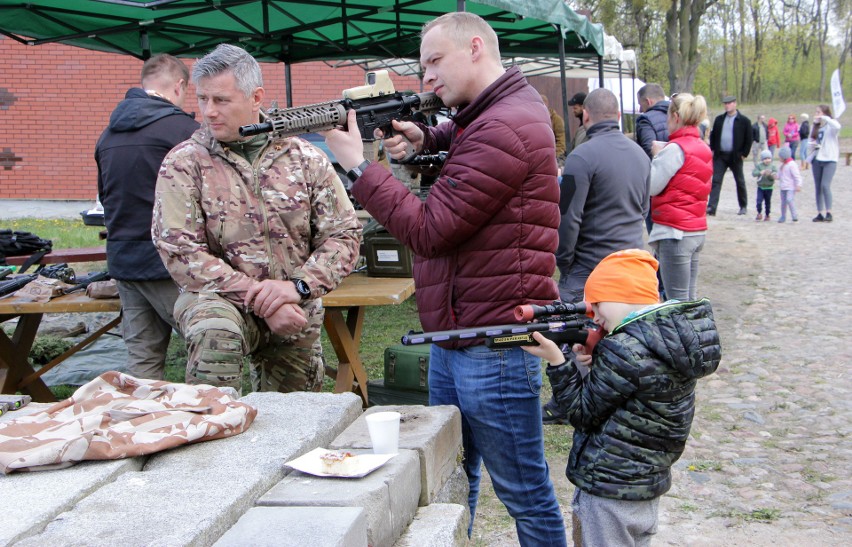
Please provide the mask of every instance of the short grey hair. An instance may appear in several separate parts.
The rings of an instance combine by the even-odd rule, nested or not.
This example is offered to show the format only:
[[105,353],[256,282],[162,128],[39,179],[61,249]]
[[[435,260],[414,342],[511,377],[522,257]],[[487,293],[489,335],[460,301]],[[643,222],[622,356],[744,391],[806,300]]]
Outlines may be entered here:
[[263,86],[262,72],[258,63],[249,53],[240,47],[227,44],[220,44],[213,50],[195,63],[192,70],[192,82],[197,85],[201,79],[218,75],[227,71],[231,71],[235,77],[237,88],[248,97],[253,93],[255,89]]
[[658,101],[665,99],[665,94],[661,85],[654,83],[648,83],[640,88],[637,93],[638,99],[641,100],[648,98]]

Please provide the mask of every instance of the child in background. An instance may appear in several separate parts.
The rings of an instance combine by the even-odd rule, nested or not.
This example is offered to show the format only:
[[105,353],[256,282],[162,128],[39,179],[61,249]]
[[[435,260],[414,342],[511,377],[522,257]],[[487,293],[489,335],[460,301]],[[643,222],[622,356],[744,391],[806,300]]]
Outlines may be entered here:
[[[539,346],[525,346],[524,350],[549,362],[547,372],[556,402],[575,429],[566,475],[576,487],[573,500],[574,545],[647,545],[656,532],[659,498],[671,488],[671,466],[680,458],[688,438],[695,409],[695,387],[697,380],[714,372],[720,363],[721,347],[709,300],[658,302],[656,271],[659,263],[645,250],[631,249],[610,254],[593,269],[585,284],[585,299],[591,307],[595,322],[608,332],[588,355],[580,343],[573,346],[576,361],[568,361],[556,344],[539,333],[533,335]],[[576,362],[590,364],[591,370],[584,380]]]
[[[753,171],[753,175],[757,180],[756,206],[757,212],[756,221],[770,221],[770,213],[771,201],[774,183],[777,177],[777,169],[772,163],[772,153],[765,149],[760,155],[760,162],[755,167]],[[764,202],[765,204],[766,216],[764,217],[762,213]]]
[[776,150],[780,145],[780,137],[777,120],[770,117],[768,121],[767,130],[767,146],[771,154],[771,157],[774,158],[774,154]]
[[796,158],[796,150],[799,144],[800,139],[800,135],[799,133],[800,127],[796,120],[796,116],[792,114],[788,116],[787,122],[783,128],[783,132],[785,139],[785,143],[789,146],[791,153],[791,157]]
[[782,163],[778,171],[779,190],[781,195],[781,215],[778,221],[780,223],[784,223],[786,219],[786,212],[788,208],[793,222],[798,222],[798,217],[794,202],[796,193],[802,190],[802,176],[798,165],[790,148],[784,147],[779,150],[779,157]]

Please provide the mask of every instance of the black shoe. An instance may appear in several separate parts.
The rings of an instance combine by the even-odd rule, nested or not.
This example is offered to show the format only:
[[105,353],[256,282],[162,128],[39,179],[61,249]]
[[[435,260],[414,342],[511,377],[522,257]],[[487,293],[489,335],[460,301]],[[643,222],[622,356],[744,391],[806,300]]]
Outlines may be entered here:
[[555,400],[551,398],[552,399],[542,406],[542,422],[544,425],[559,424],[569,424],[567,417],[563,412],[562,414]]
[[709,207],[706,211],[706,214],[709,216],[716,216],[716,211],[713,209],[709,209]]
[[745,207],[741,207],[739,210],[738,215],[743,215],[747,214],[747,211]]
[[833,218],[830,212],[828,213],[826,213],[824,220],[826,222],[832,222],[833,220]]
[[825,220],[825,219],[821,213],[811,220],[814,222],[824,222]]

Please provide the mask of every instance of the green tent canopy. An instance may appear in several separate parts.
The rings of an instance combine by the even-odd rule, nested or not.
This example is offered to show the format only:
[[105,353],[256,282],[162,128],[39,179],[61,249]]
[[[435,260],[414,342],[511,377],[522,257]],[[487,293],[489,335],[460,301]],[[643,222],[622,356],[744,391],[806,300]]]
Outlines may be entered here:
[[200,57],[222,42],[237,44],[248,50],[260,61],[293,63],[320,60],[409,58],[418,56],[420,30],[423,24],[444,13],[461,9],[478,14],[488,21],[498,34],[502,54],[508,57],[553,57],[559,55],[560,36],[564,38],[564,54],[597,57],[604,55],[604,36],[602,27],[575,13],[561,0],[472,0],[466,4],[455,0],[131,0],[0,0],[0,33],[25,44],[36,45],[55,42],[96,50],[130,55],[142,59],[158,53],[168,53],[182,57]]

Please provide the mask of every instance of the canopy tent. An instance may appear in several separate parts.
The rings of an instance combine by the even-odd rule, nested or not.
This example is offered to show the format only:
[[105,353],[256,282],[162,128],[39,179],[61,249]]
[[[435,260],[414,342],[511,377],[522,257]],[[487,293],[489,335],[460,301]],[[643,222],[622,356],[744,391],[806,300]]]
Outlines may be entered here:
[[25,44],[34,45],[56,42],[97,50],[131,55],[143,59],[160,52],[183,57],[200,57],[222,42],[239,44],[261,61],[293,63],[306,61],[361,58],[418,57],[419,33],[424,23],[444,13],[465,9],[486,19],[497,32],[502,51],[509,56],[556,56],[563,42],[565,52],[601,56],[604,51],[603,28],[575,13],[561,0],[473,0],[467,3],[455,0],[294,0],[78,0],[0,0],[0,33]]
[[239,44],[259,60],[284,63],[288,106],[292,106],[290,64],[298,62],[362,59],[419,58],[419,32],[426,22],[448,12],[466,10],[481,16],[495,29],[503,56],[515,58],[557,58],[561,69],[563,110],[567,110],[565,72],[566,56],[597,59],[601,81],[603,77],[602,65],[606,47],[602,25],[590,23],[586,17],[577,14],[562,0],[425,0],[75,0],[0,0],[0,33],[24,44],[35,45],[57,42],[89,49],[131,55],[143,60],[160,52],[182,57],[200,57],[222,42]]

